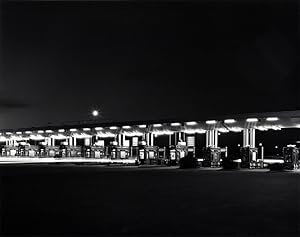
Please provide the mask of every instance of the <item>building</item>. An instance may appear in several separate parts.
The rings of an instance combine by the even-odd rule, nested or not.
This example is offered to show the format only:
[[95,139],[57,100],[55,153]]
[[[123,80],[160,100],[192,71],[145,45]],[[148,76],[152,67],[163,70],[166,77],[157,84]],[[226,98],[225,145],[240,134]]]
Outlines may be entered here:
[[[247,114],[235,115],[231,117],[226,116],[205,120],[169,120],[147,121],[123,122],[72,124],[60,126],[35,127],[29,128],[0,130],[0,134],[1,156],[40,157],[55,157],[59,158],[68,157],[79,157],[101,159],[119,159],[152,163],[162,163],[167,160],[176,164],[182,158],[189,154],[203,162],[208,161],[208,166],[219,166],[222,160],[222,156],[227,157],[227,147],[219,147],[219,135],[223,133],[242,133],[240,160],[237,162],[245,163],[246,167],[257,166],[257,162],[263,160],[263,146],[260,151],[256,139],[256,131],[279,130],[293,128],[300,128],[300,111],[284,111],[279,112]],[[200,148],[196,143],[198,134],[205,134],[205,146]]]

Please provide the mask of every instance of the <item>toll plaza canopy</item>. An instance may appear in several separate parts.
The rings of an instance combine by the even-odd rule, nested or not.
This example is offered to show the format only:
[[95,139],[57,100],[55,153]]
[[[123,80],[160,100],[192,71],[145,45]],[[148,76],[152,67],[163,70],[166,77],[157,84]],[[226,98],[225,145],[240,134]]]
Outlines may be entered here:
[[240,132],[246,129],[256,129],[262,131],[266,131],[270,129],[275,130],[280,130],[284,128],[300,128],[300,110],[290,111],[241,114],[237,114],[229,116],[217,116],[212,118],[198,119],[173,119],[157,120],[141,121],[111,122],[102,121],[98,122],[94,121],[81,121],[77,123],[56,125],[14,129],[0,129],[0,141],[4,141],[8,139],[15,139],[17,140],[25,137],[30,139],[37,140],[50,136],[54,138],[62,138],[68,136],[79,138],[83,138],[90,137],[95,135],[99,137],[114,137],[119,134],[122,134],[128,136],[141,136],[146,133],[151,133],[159,135],[170,134],[176,132],[183,132],[188,134],[203,133],[212,130],[217,130],[221,132]]

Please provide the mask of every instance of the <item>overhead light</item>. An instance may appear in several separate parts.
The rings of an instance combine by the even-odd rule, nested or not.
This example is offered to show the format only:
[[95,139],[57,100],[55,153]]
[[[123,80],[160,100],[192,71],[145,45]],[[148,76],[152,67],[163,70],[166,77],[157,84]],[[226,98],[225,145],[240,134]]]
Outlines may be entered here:
[[234,123],[237,121],[234,119],[227,119],[223,121],[225,122],[223,123],[230,124]]
[[65,129],[60,129],[57,131],[61,133],[65,132]]
[[215,120],[209,120],[205,122],[207,123],[206,124],[212,125],[210,124],[216,124],[218,122]]
[[38,130],[39,135],[40,134],[45,132],[42,130]]
[[194,121],[189,121],[191,122],[186,122],[186,125],[191,126],[196,125],[198,123]]
[[31,134],[33,132],[29,131],[25,131],[26,134]]
[[21,135],[23,133],[19,131],[17,132],[16,133],[16,134]]
[[277,117],[269,117],[265,119],[268,121],[278,121],[280,119]]
[[130,129],[132,127],[130,126],[126,125],[121,127],[124,129]]
[[171,123],[171,126],[181,126],[181,124],[177,122],[175,123]]
[[115,130],[119,128],[115,126],[112,126],[108,129]]
[[13,133],[9,132],[6,132],[7,135],[11,135]]
[[162,127],[162,124],[153,124],[153,127]]
[[139,128],[146,128],[148,126],[146,125],[138,125]]
[[75,128],[70,129],[71,132],[74,132],[78,130]]
[[256,118],[247,118],[246,121],[249,122],[258,122],[258,119]]
[[103,130],[103,128],[101,127],[96,127],[95,129],[96,131]]
[[83,128],[83,131],[90,131],[92,129],[88,128]]
[[53,131],[51,130],[47,130],[44,132],[49,133],[53,133]]
[[300,128],[300,124],[299,124],[295,126],[298,128]]

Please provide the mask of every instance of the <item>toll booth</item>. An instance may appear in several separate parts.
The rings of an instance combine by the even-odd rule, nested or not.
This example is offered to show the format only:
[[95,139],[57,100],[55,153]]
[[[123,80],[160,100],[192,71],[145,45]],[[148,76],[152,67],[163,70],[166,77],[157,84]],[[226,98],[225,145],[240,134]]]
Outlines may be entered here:
[[38,157],[39,153],[39,149],[38,146],[32,145],[33,146],[28,146],[24,147],[26,148],[26,156],[33,157]]
[[47,155],[46,151],[46,147],[44,145],[40,144],[38,147],[38,153],[39,157],[46,157]]
[[158,147],[156,146],[146,146],[145,149],[146,158],[150,165],[151,164],[157,164],[158,154]]
[[91,156],[94,158],[101,158],[105,157],[105,148],[103,145],[102,147],[96,146],[91,146]]
[[66,150],[66,156],[69,157],[82,157],[82,148],[79,146],[65,146]]
[[156,146],[147,146],[145,142],[141,142],[139,145],[139,163],[142,164],[157,164],[158,156],[158,147]]
[[178,164],[176,151],[176,147],[174,146],[170,146],[169,151],[169,155],[168,164],[169,166],[176,165]]
[[107,152],[107,156],[111,158],[112,159],[128,159],[130,154],[130,147],[126,146],[119,146],[117,141],[112,141],[108,147]]
[[110,147],[110,149],[108,151],[109,157],[112,159],[117,159],[117,151],[116,147]]
[[17,147],[11,146],[5,146],[4,149],[5,156],[16,156],[18,155],[18,151]]
[[0,155],[2,156],[6,156],[6,151],[5,146],[1,146],[0,149]]
[[46,156],[49,157],[56,157],[60,155],[60,150],[59,146],[46,146],[45,152],[46,150]]
[[222,149],[219,147],[205,147],[203,150],[203,159],[202,166],[205,167],[211,167],[216,168],[221,166],[221,157]]
[[287,169],[292,170],[299,169],[299,148],[293,146],[283,147],[283,154],[284,168]]
[[37,157],[39,153],[39,149],[38,146],[33,146],[35,145],[31,146],[30,144],[23,142],[19,143],[19,144],[17,148],[17,155],[21,157]]
[[83,153],[83,157],[88,158],[92,158],[92,153],[91,146],[83,146],[82,149]]
[[240,152],[241,158],[241,168],[256,168],[258,163],[258,148],[244,147],[241,148],[241,154]]
[[177,146],[176,147],[176,157],[178,161],[182,158],[185,158],[183,157],[187,156],[188,152],[188,147],[186,146],[186,142],[179,142]]
[[139,152],[139,163],[141,164],[145,164],[146,157],[145,152],[145,150],[144,149],[140,149]]
[[145,141],[141,141],[140,143],[139,141],[138,147],[139,151],[138,158],[139,164],[145,164],[146,160],[146,153],[145,151],[146,143]]
[[158,155],[157,164],[161,165],[164,164],[165,164],[166,160],[166,147],[159,147],[158,150]]
[[137,158],[138,160],[139,154],[139,147],[137,146],[133,146],[135,147],[130,147],[130,157],[135,158]]
[[20,156],[22,157],[29,156],[25,153],[29,153],[28,152],[25,145],[18,145],[17,150],[17,156]]
[[9,155],[8,152],[7,146],[3,146],[1,150],[2,157],[3,156],[8,156]]
[[166,151],[168,158],[166,164],[171,166],[175,165],[179,165],[179,161],[180,159],[185,157],[188,155],[189,151],[192,152],[194,152],[194,148],[192,147],[188,148],[190,147],[186,146],[186,142],[177,142],[179,143],[175,146],[170,146],[167,152]]
[[128,159],[129,157],[130,152],[130,148],[129,147],[119,146],[117,147],[116,148],[116,158],[119,159]]
[[59,150],[60,148],[59,153],[59,157],[63,158],[67,157],[67,147],[66,146],[62,144],[62,145],[59,146]]
[[117,159],[117,152],[118,142],[116,141],[111,141],[109,146],[105,147],[107,148],[106,152],[106,156],[112,159]]

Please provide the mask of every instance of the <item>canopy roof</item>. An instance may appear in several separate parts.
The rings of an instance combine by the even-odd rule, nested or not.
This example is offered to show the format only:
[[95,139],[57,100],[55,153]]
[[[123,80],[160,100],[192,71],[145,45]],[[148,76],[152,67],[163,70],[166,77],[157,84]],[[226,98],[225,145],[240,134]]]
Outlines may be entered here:
[[288,111],[260,113],[236,114],[229,116],[217,116],[213,118],[200,119],[192,119],[188,120],[184,119],[169,119],[141,121],[113,122],[106,122],[84,121],[73,124],[67,124],[51,126],[37,127],[14,129],[0,130],[1,141],[8,137],[29,138],[34,138],[38,139],[44,137],[58,137],[71,136],[80,138],[91,137],[92,135],[96,135],[100,137],[113,137],[118,134],[123,134],[127,136],[140,136],[147,132],[151,132],[158,135],[169,134],[180,131],[192,134],[193,133],[203,133],[207,130],[217,129],[221,132],[239,132],[246,128],[255,128],[263,131],[271,129],[278,130],[285,128],[300,128],[300,110]]

